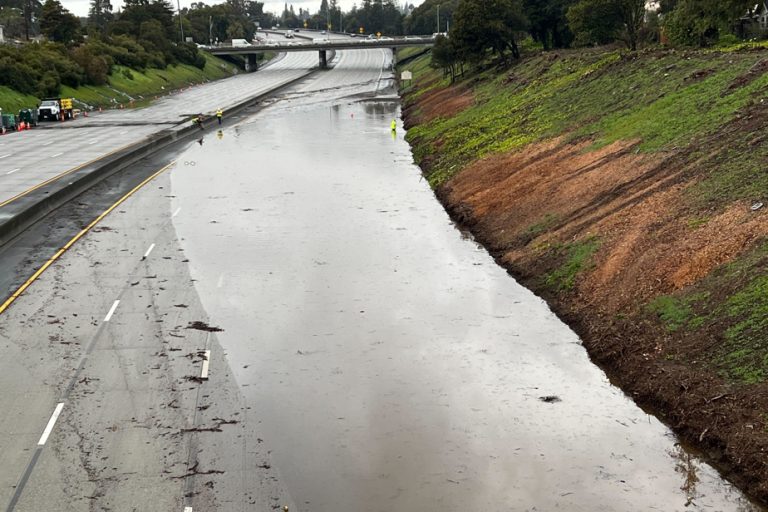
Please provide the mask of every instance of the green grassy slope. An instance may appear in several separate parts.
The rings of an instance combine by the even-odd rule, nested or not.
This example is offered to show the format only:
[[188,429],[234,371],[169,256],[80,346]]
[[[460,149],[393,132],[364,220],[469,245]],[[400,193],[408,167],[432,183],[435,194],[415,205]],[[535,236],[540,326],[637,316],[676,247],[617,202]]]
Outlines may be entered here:
[[[619,140],[639,142],[632,151],[676,158],[675,164],[690,176],[684,204],[692,231],[735,203],[748,206],[756,201],[768,201],[768,140],[765,136],[765,114],[768,103],[768,44],[759,44],[707,51],[651,49],[633,54],[602,49],[537,53],[502,71],[492,69],[467,77],[456,86],[473,92],[474,106],[414,125],[407,135],[431,185],[437,189],[469,164],[489,155],[522,149],[529,144],[561,136],[567,141],[588,140],[595,149]],[[667,329],[676,336],[715,337],[711,350],[694,358],[733,382],[752,383],[768,381],[768,245],[759,243],[696,284],[637,307]],[[599,258],[602,248],[584,233],[584,239],[562,250],[555,260],[561,263],[568,256],[579,261],[568,268],[553,266],[543,279],[551,291],[564,297],[570,292],[577,275],[591,268],[584,260]],[[406,108],[419,118],[419,99],[450,84],[441,71],[428,68],[429,55],[403,67],[414,71],[415,85],[405,91]],[[557,227],[557,221],[529,227],[530,233],[520,233],[521,239],[532,239]],[[686,354],[670,352],[669,357],[681,362]]]
[[[675,51],[649,51],[639,55],[630,55],[619,52],[584,51],[574,52],[546,53],[524,60],[505,73],[497,76],[486,73],[474,90],[477,106],[453,116],[415,127],[409,134],[410,139],[424,142],[427,146],[440,140],[442,151],[429,170],[429,179],[433,187],[443,183],[468,162],[487,155],[519,148],[534,141],[565,134],[571,137],[590,136],[601,146],[620,139],[642,139],[641,151],[661,151],[690,143],[692,137],[714,131],[731,120],[741,108],[762,98],[768,85],[768,73],[758,73],[744,86],[728,88],[734,81],[745,76],[767,56],[762,51],[697,52],[682,55]],[[446,84],[438,71],[426,70],[427,57],[411,66],[424,77],[430,73],[437,79],[431,86]],[[413,99],[427,91],[419,89]]]
[[[102,86],[82,86],[78,88],[62,86],[61,97],[72,97],[85,105],[111,107],[121,104],[127,104],[133,99],[138,102],[191,84],[220,79],[237,73],[236,66],[203,52],[207,62],[204,70],[188,65],[169,66],[166,70],[151,69],[141,72],[121,66],[115,66],[109,78],[109,84]],[[39,99],[32,96],[24,95],[5,87],[0,87],[0,107],[9,112],[16,112],[20,109],[38,105]]]

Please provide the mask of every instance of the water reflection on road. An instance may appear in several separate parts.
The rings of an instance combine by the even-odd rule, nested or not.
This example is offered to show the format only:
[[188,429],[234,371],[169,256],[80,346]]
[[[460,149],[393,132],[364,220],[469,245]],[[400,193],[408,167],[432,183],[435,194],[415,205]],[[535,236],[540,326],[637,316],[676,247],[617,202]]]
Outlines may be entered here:
[[251,408],[249,420],[257,422],[298,509],[316,512],[471,511],[518,511],[755,510],[708,466],[681,450],[665,427],[638,409],[591,364],[576,335],[558,320],[541,300],[517,284],[479,247],[456,231],[415,166],[401,129],[393,139],[388,124],[400,114],[396,102],[347,99],[323,102],[298,94],[193,147],[180,160],[194,163],[173,173],[174,205],[189,213],[174,219],[210,320],[226,330],[218,335]]

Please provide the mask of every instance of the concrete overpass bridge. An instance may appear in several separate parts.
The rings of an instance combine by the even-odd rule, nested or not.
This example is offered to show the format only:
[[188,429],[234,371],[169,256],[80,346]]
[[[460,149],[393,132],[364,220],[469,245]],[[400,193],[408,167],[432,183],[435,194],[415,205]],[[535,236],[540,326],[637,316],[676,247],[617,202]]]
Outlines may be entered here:
[[379,48],[390,49],[394,51],[399,48],[412,47],[430,47],[434,45],[436,39],[431,36],[409,37],[392,38],[384,37],[377,39],[349,38],[337,39],[305,39],[292,41],[288,40],[284,41],[271,40],[267,42],[242,46],[224,46],[206,47],[205,50],[215,56],[230,56],[237,55],[246,57],[246,71],[251,71],[257,69],[256,55],[265,52],[294,52],[317,51],[321,68],[327,68],[327,52],[339,50],[361,50]]

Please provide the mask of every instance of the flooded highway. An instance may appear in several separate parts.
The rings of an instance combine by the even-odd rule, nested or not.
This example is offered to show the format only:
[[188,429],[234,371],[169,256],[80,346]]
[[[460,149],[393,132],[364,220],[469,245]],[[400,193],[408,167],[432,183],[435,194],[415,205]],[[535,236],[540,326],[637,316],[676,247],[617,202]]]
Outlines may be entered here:
[[332,70],[317,73],[243,115],[156,154],[107,179],[0,250],[2,276],[28,287],[14,295],[0,317],[0,500],[8,512],[135,510],[199,512],[263,512],[288,506],[291,512],[641,511],[761,511],[694,453],[687,452],[664,425],[638,408],[591,363],[577,336],[555,317],[544,302],[511,279],[480,246],[454,226],[414,164],[404,133],[387,50],[339,52]]
[[224,330],[215,334],[225,353],[233,376],[284,485],[300,512],[493,511],[555,510],[584,511],[686,510],[759,511],[708,465],[683,449],[665,426],[638,408],[591,363],[577,336],[553,315],[545,303],[511,279],[480,246],[456,229],[415,167],[401,127],[393,134],[388,127],[400,114],[383,51],[343,52],[336,68],[294,88],[267,108],[218,133],[210,133],[181,155],[169,179],[169,210],[200,301],[212,324]]

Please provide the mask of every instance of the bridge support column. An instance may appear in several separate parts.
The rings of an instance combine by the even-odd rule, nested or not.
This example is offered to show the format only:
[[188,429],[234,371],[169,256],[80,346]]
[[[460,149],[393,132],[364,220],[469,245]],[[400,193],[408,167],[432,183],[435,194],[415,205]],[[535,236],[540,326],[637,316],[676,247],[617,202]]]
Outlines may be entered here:
[[327,69],[328,65],[327,59],[327,55],[326,50],[319,50],[319,65],[320,69]]
[[245,57],[245,71],[247,72],[258,71],[258,66],[257,55],[253,54],[246,54]]

